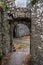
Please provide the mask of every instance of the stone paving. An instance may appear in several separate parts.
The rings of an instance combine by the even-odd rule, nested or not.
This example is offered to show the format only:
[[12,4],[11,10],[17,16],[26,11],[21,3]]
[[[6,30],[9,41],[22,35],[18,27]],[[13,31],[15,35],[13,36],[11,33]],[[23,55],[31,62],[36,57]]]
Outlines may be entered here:
[[13,52],[13,54],[12,54],[8,63],[8,65],[23,65],[23,62],[25,58],[29,53],[29,49],[28,48],[23,51],[19,52]]
[[[30,55],[30,47],[28,47],[26,46],[27,47],[20,50],[22,51],[18,50],[18,52],[16,48],[16,52],[13,52],[8,63],[8,65],[23,65],[23,62],[25,58],[29,53]],[[22,39],[14,39],[13,44],[17,44],[14,42],[18,42],[16,43],[20,44],[18,43],[22,44],[26,45],[25,44],[29,45],[30,43],[30,39],[28,38],[29,39],[24,40],[26,39],[20,40]],[[18,46],[18,45],[17,45],[17,46]]]

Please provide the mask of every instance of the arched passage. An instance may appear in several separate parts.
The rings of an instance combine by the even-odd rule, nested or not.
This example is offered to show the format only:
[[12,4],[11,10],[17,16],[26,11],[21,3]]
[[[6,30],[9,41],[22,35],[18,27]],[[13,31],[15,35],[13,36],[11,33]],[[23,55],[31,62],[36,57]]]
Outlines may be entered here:
[[[31,19],[28,18],[23,18],[21,17],[21,18],[13,18],[13,20],[12,21],[10,20],[10,31],[11,31],[11,35],[10,35],[11,37],[10,38],[12,39],[13,35],[14,35],[14,38],[13,38],[13,44],[12,41],[10,41],[11,42],[11,47],[13,45],[13,51],[15,51],[16,50],[16,52],[14,52],[14,55],[11,56],[14,56],[14,64],[15,64],[15,60],[19,62],[16,62],[17,63],[17,65],[19,65],[22,64],[22,61],[23,61],[24,57],[26,57],[26,55],[30,54],[30,36],[26,35],[25,36],[22,36],[18,38],[15,38],[15,32],[14,32],[16,27],[16,25],[20,24],[20,27],[21,27],[21,23],[22,25],[26,25],[26,27],[31,31]],[[12,32],[13,32],[13,35],[12,35]],[[15,57],[17,57],[15,58]],[[19,64],[19,63],[21,63]],[[13,25],[13,26],[12,26]],[[19,32],[19,31],[18,31]],[[20,57],[19,56],[20,56]],[[18,57],[19,57],[19,58]],[[21,59],[22,58],[22,59]],[[18,59],[19,59],[19,60]]]
[[[12,21],[14,21],[13,28],[13,44],[15,49],[17,50],[17,48],[20,49],[24,46],[27,48],[27,46],[28,46],[30,50],[30,37],[31,25],[31,19],[27,18],[29,19],[25,19],[23,18],[21,19],[17,18]],[[17,43],[17,47],[16,49],[16,45]],[[29,52],[31,51],[29,50],[28,50]],[[26,41],[26,45],[25,43]],[[25,49],[24,47],[23,49]],[[23,41],[23,42],[22,43],[22,41]],[[23,45],[23,43],[24,43],[24,44]]]
[[[31,19],[27,18],[26,19],[22,18],[17,18],[15,19],[14,20],[14,24],[13,33],[13,37],[17,37],[16,33],[17,34],[18,32],[18,35],[21,31],[21,33],[24,32],[24,34],[25,34],[30,35],[31,27]],[[26,34],[25,32],[26,30]],[[18,37],[20,37],[19,35]],[[17,30],[18,30],[18,31],[17,32]],[[28,31],[28,34],[27,33]]]
[[[31,32],[31,19],[28,17],[18,17],[16,18],[12,16],[14,15],[10,14],[9,15],[10,19],[11,17],[10,21],[8,18],[9,21],[10,27],[10,34],[11,32],[10,37],[10,42],[11,48],[13,44],[14,48],[15,48],[14,42],[15,44],[15,38],[17,42],[17,40],[18,40],[16,35],[17,31],[15,34],[15,29],[18,24],[20,24],[20,28],[21,27],[21,23],[24,27],[22,27],[24,30],[25,27],[28,28],[29,32]],[[27,37],[29,39],[28,42],[29,42],[29,44],[28,46],[30,46],[30,41],[29,40],[30,40],[29,38],[30,38],[30,35],[24,35],[23,38],[22,38],[22,35],[21,37],[19,36],[18,35],[19,39],[25,39],[24,38],[26,39]],[[25,32],[27,30],[26,28]],[[24,40],[20,40],[22,41]],[[19,32],[19,31],[18,30],[18,32]],[[27,34],[27,33],[26,32],[26,34]],[[29,33],[28,32],[28,34],[29,34]]]
[[30,25],[29,27],[25,22],[23,23],[16,23],[18,24],[14,25],[13,34],[14,39],[16,37],[21,37],[26,35],[30,35],[30,27],[29,29]]

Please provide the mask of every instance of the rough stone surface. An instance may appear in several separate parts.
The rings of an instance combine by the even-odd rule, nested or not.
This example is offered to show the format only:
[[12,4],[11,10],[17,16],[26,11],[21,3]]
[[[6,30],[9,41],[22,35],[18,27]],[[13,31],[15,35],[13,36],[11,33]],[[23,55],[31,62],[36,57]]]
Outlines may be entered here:
[[[2,44],[1,43],[2,37],[1,33],[2,35],[1,26],[1,16],[0,18],[0,51],[2,51]],[[1,10],[0,12],[0,17],[1,15]]]
[[28,25],[22,24],[17,24],[15,29],[16,37],[20,37],[25,35],[29,35],[30,32],[28,27],[26,26]]
[[7,3],[9,7],[8,8],[7,13],[12,13],[14,17],[14,18],[21,17],[25,17],[30,18],[30,9],[29,12],[27,7],[25,8],[21,7],[23,8],[17,7],[19,8],[16,7],[13,0],[12,1],[10,0],[6,0],[6,4]]
[[0,14],[0,44],[2,45],[0,45],[4,54],[8,53],[10,47],[9,47],[10,45],[10,41],[9,30],[8,22],[6,18],[7,18],[6,15],[7,17],[6,12],[3,11],[1,15],[1,10],[0,11],[1,16]]
[[[8,7],[8,10],[6,11],[4,11],[2,17],[3,17],[3,22],[2,25],[1,25],[2,20],[0,19],[0,45],[1,47],[3,46],[3,52],[4,52],[4,54],[7,54],[9,52],[10,49],[10,42],[13,42],[11,41],[11,38],[10,38],[12,35],[10,36],[10,32],[9,31],[12,31],[10,29],[9,21],[6,20],[9,18],[8,16],[7,13],[10,13],[13,14],[14,17],[30,17],[30,13],[29,12],[31,11],[28,12],[28,9],[27,8],[17,8],[15,7],[14,2],[13,0],[7,0],[5,1],[6,3],[10,7]],[[3,33],[3,39],[2,39],[2,33]],[[0,15],[0,18],[1,18],[1,15]],[[3,45],[1,43],[3,43]],[[1,13],[0,13],[1,14]],[[28,14],[29,13],[29,14]],[[2,26],[3,25],[3,26]],[[2,46],[1,45],[2,45]]]
[[31,15],[32,22],[31,23],[31,32],[32,30],[31,35],[31,48],[32,60],[32,64],[35,65],[43,65],[43,0],[41,3],[41,0],[39,0],[38,3],[37,3],[32,7],[31,12],[32,12]]
[[[32,31],[31,36],[31,47],[32,61],[32,65],[43,65],[43,1],[41,0],[39,1],[37,2],[39,3],[37,3],[32,7],[31,12],[32,12],[31,15],[32,22],[31,23],[31,33]],[[7,14],[5,14],[7,12],[4,12],[5,15],[4,18],[3,24],[1,25],[1,21],[2,22],[0,18],[0,47],[2,44],[1,43],[3,42],[4,47],[3,49],[4,53],[8,52],[8,51],[10,47],[10,43],[9,30],[9,24],[7,23],[10,23],[6,20],[7,16],[6,18]],[[12,13],[14,13],[15,7],[13,6],[11,6],[11,2],[12,4],[11,0],[7,0],[9,1],[5,1],[9,4],[10,2],[10,8],[8,9],[7,13],[11,12]],[[3,34],[3,41],[2,40],[2,32]],[[13,8],[12,9],[12,7],[13,7]],[[18,11],[18,10],[17,9],[17,11]],[[0,14],[1,14],[1,13],[0,12]],[[15,14],[13,14],[13,15],[14,15]],[[0,15],[0,17],[1,17],[1,16]],[[3,28],[2,26],[3,25]],[[1,28],[2,28],[2,29],[1,30]]]

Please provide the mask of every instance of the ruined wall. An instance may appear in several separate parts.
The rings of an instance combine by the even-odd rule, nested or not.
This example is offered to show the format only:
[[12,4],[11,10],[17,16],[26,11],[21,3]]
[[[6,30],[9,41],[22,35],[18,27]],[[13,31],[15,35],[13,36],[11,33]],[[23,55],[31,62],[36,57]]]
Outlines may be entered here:
[[41,0],[39,0],[38,3],[37,3],[32,7],[31,12],[32,12],[31,15],[31,20],[32,18],[31,25],[31,48],[32,60],[32,65],[43,65],[43,1]]

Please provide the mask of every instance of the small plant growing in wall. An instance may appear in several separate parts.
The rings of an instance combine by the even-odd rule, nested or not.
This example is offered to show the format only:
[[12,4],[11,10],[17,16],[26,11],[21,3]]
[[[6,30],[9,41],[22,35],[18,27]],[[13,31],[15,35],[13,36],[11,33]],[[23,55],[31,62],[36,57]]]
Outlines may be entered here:
[[4,2],[6,1],[0,0],[0,8],[4,9],[4,10],[8,9],[8,5]]
[[33,6],[38,0],[28,0],[31,4],[32,3]]
[[31,0],[31,3],[34,4],[39,0]]
[[[0,50],[0,58],[4,55],[2,54],[2,50]],[[1,49],[1,48],[0,48]]]

